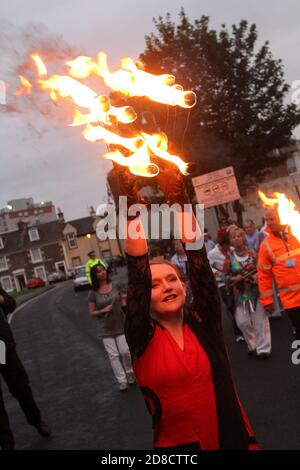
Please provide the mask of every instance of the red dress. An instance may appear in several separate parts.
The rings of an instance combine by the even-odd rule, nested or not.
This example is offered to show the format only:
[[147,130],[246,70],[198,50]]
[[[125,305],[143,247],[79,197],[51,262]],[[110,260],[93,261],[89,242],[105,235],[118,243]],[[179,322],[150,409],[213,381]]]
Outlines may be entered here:
[[[178,445],[184,435],[184,441],[190,443],[197,442],[202,449],[218,449],[218,430],[215,398],[212,381],[210,364],[206,354],[189,327],[185,325],[183,330],[184,344],[184,350],[180,348],[167,330],[158,326],[144,354],[134,365],[134,370],[140,385],[145,384],[159,399],[163,413],[154,431],[154,447],[166,447]],[[151,408],[151,398],[145,393],[146,398]],[[153,411],[156,405],[152,403]]]

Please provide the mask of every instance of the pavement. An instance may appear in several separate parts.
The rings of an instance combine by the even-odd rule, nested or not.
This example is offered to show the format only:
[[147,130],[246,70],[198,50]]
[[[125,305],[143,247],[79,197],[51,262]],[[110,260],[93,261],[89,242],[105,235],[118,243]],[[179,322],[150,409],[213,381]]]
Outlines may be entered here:
[[[28,302],[14,316],[11,324],[16,340],[19,354],[28,372],[34,393],[44,418],[53,429],[53,436],[49,439],[42,438],[27,424],[19,406],[3,385],[5,401],[18,449],[91,449],[104,450],[151,449],[152,441],[151,420],[137,385],[131,386],[127,393],[119,391],[104,349],[98,337],[98,321],[89,317],[87,309],[87,291],[74,293],[71,281],[66,281]],[[247,356],[245,344],[235,342],[230,319],[224,314],[224,333],[231,361],[233,374],[239,396],[263,449],[300,449],[300,366],[293,365],[291,360],[293,335],[291,325],[286,317],[271,319],[273,347],[272,356],[267,361]],[[122,268],[116,277],[121,283],[126,283],[126,269]]]

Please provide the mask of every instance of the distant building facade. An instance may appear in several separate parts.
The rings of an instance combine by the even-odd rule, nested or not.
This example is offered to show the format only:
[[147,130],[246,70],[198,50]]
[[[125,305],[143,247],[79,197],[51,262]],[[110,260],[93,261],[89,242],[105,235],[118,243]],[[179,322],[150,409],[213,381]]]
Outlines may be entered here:
[[99,219],[95,215],[70,221],[65,224],[62,231],[64,248],[68,268],[84,264],[89,260],[88,253],[91,251],[95,251],[97,258],[107,259],[113,256],[119,256],[121,253],[120,247],[118,239],[110,238],[104,241],[99,240],[96,234],[96,229]]
[[18,230],[18,222],[26,222],[28,226],[42,224],[57,220],[55,207],[51,201],[35,203],[33,198],[24,198],[20,199],[9,200],[5,208],[0,209],[0,233],[8,232]]
[[18,229],[13,231],[0,234],[0,281],[3,288],[8,292],[22,290],[27,284],[30,279],[34,277],[39,277],[46,281],[49,273],[56,271],[66,271],[66,263],[62,240],[62,226],[60,222],[56,220],[47,223],[31,226],[24,222],[19,222]]

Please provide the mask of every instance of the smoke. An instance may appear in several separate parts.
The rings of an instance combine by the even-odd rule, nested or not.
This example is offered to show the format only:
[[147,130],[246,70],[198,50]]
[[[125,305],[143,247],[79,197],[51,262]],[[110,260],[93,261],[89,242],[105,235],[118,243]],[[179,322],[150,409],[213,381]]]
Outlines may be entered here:
[[59,73],[65,61],[69,60],[79,54],[78,50],[74,47],[70,45],[64,40],[62,35],[50,33],[44,24],[35,23],[19,26],[0,20],[0,48],[1,52],[0,61],[0,73],[1,93],[0,112],[7,114],[12,114],[21,113],[24,121],[31,130],[36,130],[38,134],[46,131],[50,123],[43,119],[36,119],[45,116],[54,118],[51,123],[52,127],[56,120],[65,119],[65,115],[60,107],[54,105],[49,98],[48,94],[42,93],[37,87],[33,87],[31,95],[14,96],[15,91],[20,88],[19,75],[23,75],[31,82],[36,76],[36,68],[30,56],[33,52],[38,52],[49,67],[49,75],[52,69]]

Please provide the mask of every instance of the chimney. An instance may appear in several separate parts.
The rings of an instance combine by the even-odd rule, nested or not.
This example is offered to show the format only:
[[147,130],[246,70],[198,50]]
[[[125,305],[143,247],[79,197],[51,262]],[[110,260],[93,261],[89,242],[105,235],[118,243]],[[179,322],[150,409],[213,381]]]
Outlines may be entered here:
[[89,213],[91,217],[96,218],[96,214],[95,210],[93,206],[90,206],[90,210]]
[[18,221],[17,226],[18,226],[18,230],[21,232],[25,232],[27,228],[27,223],[23,221]]
[[62,209],[58,208],[58,212],[57,213],[58,219],[60,223],[65,223],[64,214],[61,210]]

